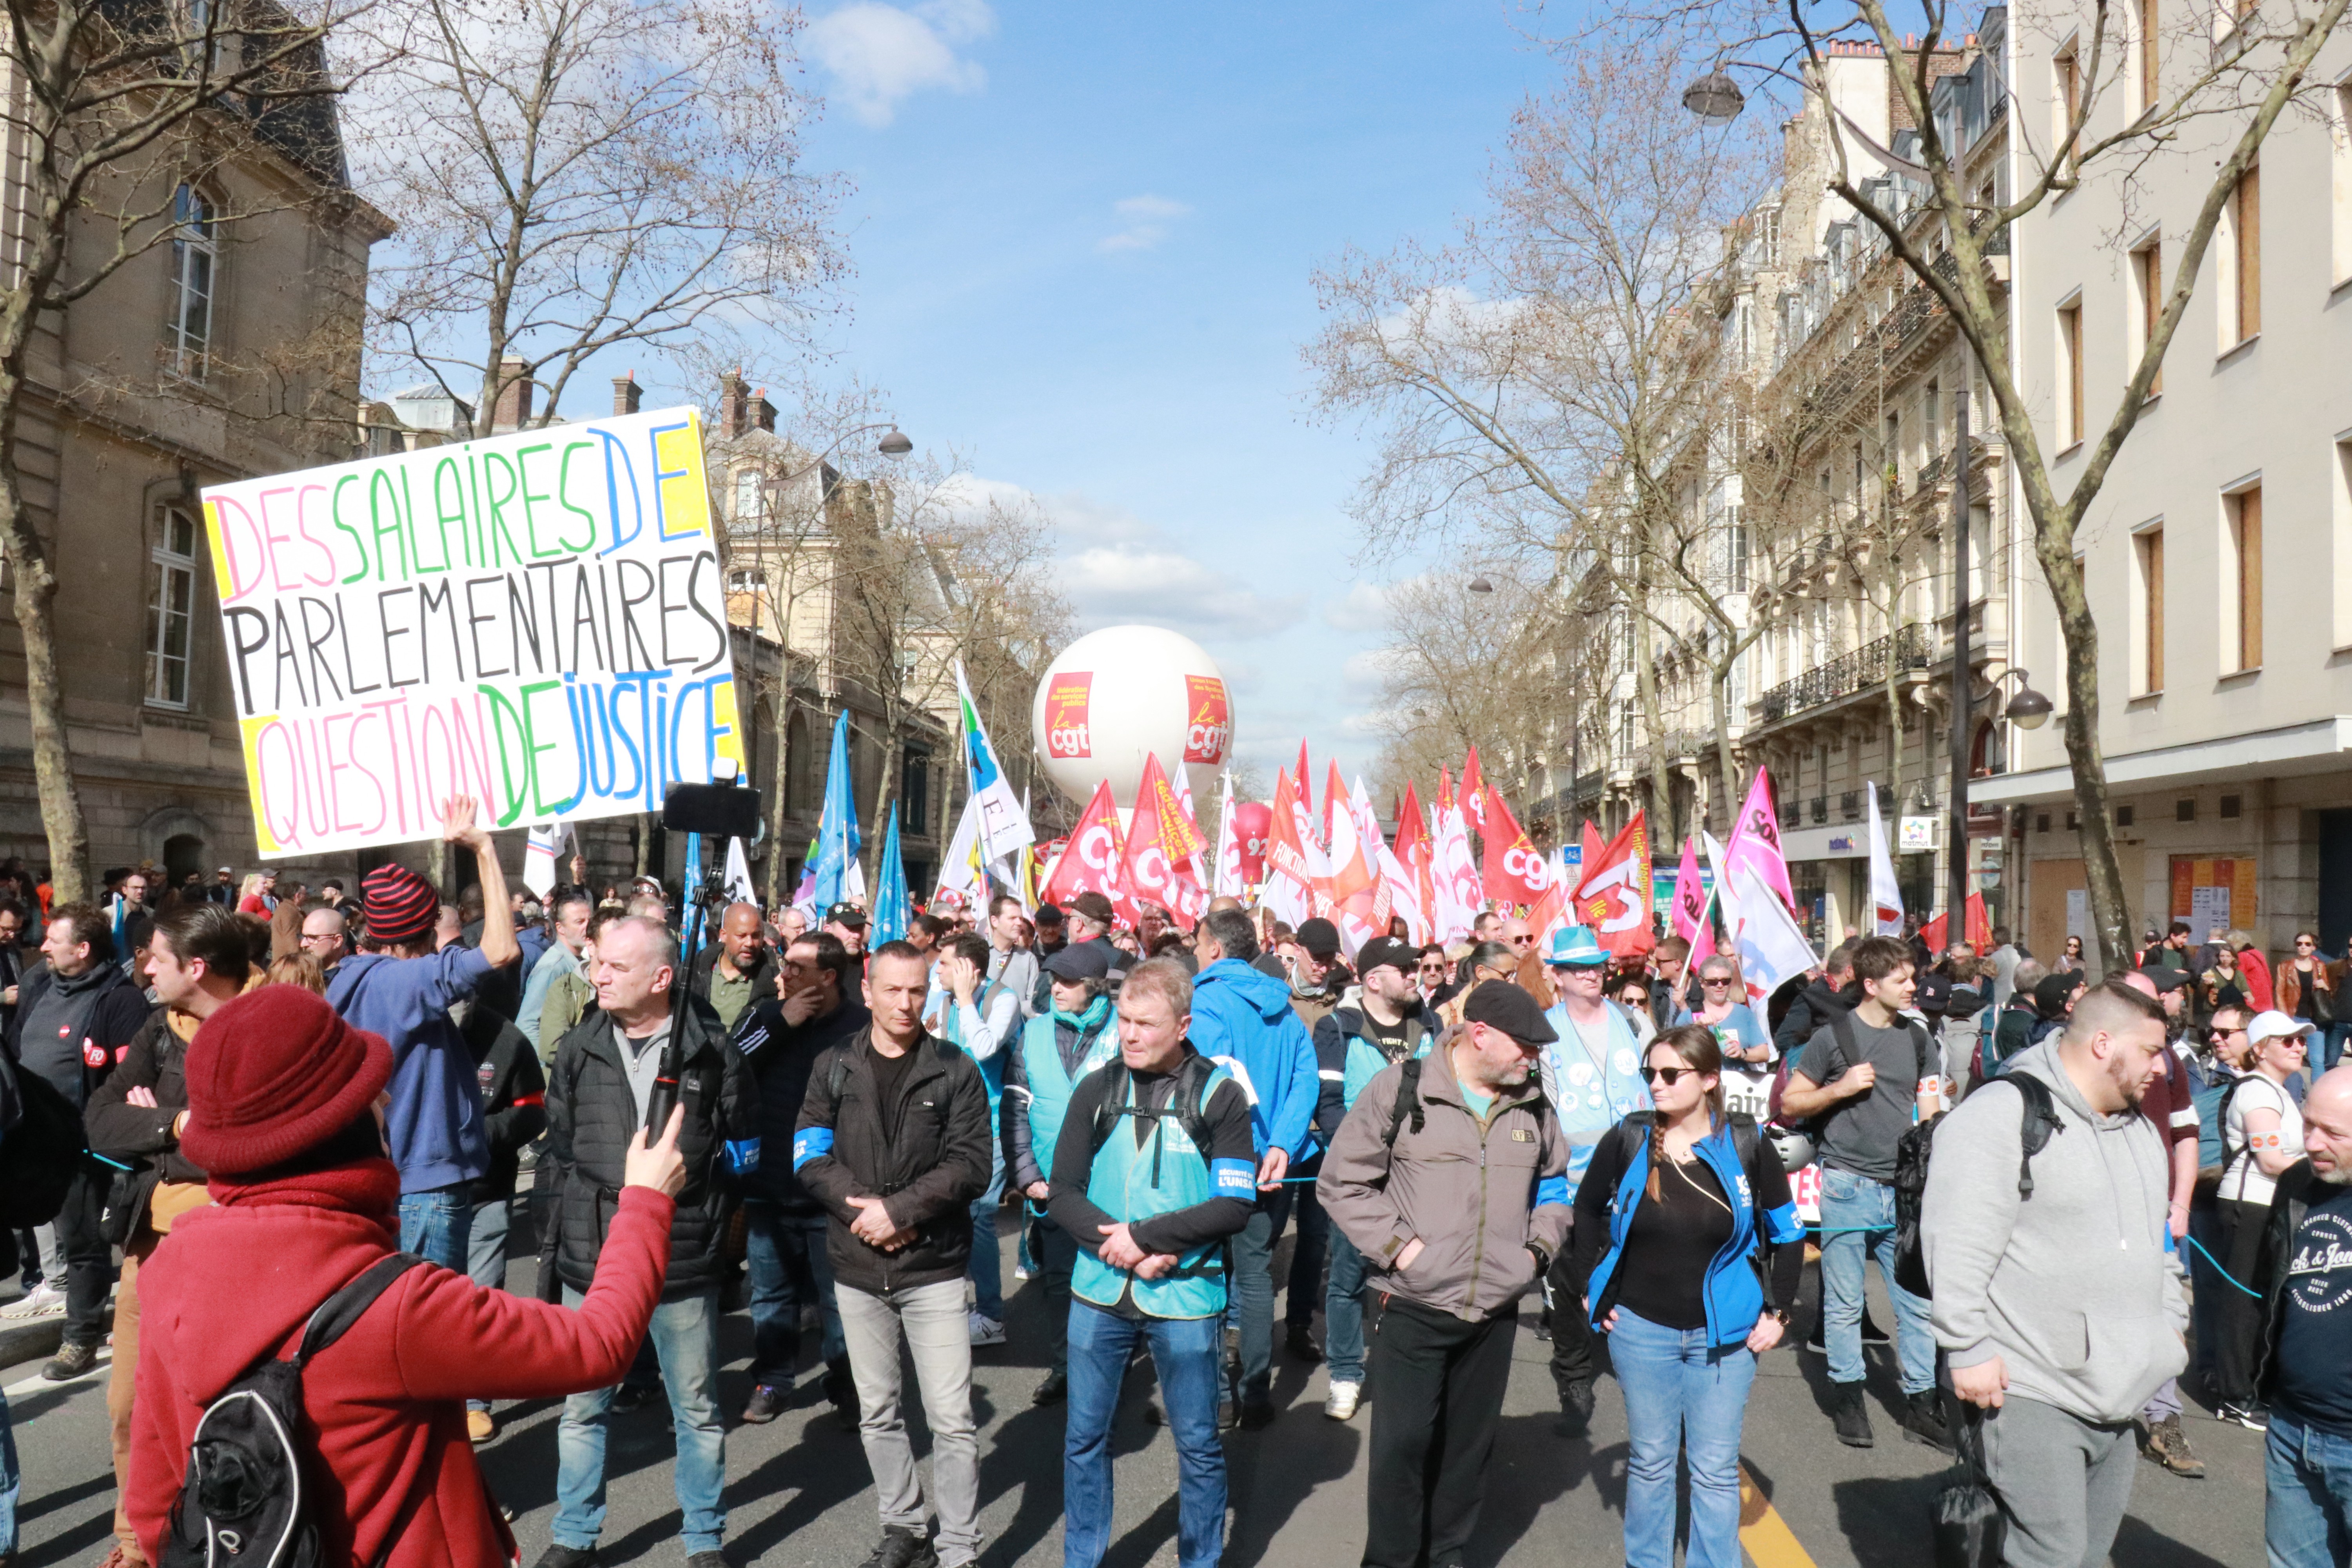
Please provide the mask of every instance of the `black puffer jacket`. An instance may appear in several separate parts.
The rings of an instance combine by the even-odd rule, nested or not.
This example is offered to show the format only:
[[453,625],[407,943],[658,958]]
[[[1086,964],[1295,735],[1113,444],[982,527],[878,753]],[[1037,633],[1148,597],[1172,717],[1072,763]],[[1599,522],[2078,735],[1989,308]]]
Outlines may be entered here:
[[1774,1045],[1783,1057],[1795,1057],[1819,1030],[1829,1026],[1836,1016],[1851,1012],[1860,998],[1860,986],[1851,984],[1845,988],[1832,988],[1825,979],[1815,979],[1807,984],[1790,1006],[1774,1034]]
[[[172,1127],[189,1105],[184,1072],[187,1045],[169,1025],[170,1009],[157,1006],[132,1038],[117,1068],[92,1091],[84,1113],[85,1130],[91,1152],[134,1168],[137,1179],[134,1212],[143,1216],[159,1182],[203,1184],[207,1175],[182,1154]],[[156,1103],[152,1109],[128,1104],[127,1094],[135,1087],[151,1089]]]
[[[827,1250],[838,1283],[877,1295],[962,1278],[969,1259],[972,1233],[969,1205],[987,1188],[992,1163],[987,1089],[975,1061],[961,1048],[926,1035],[913,1047],[918,1058],[900,1081],[896,1139],[887,1137],[868,1029],[820,1055],[813,1065],[793,1150],[793,1165],[806,1191],[821,1202],[829,1215]],[[898,1251],[886,1253],[851,1234],[852,1196],[881,1196],[894,1224],[917,1231],[916,1240]]]
[[[541,1253],[551,1244],[554,1266],[564,1285],[585,1291],[616,1208],[627,1150],[642,1125],[612,1017],[600,1012],[583,1020],[560,1041],[546,1096],[549,1160],[555,1168],[555,1210]],[[686,1111],[678,1145],[688,1168],[687,1184],[677,1196],[663,1300],[683,1300],[716,1287],[721,1279],[720,1242],[733,1200],[726,1162],[730,1143],[757,1150],[758,1089],[746,1063],[703,1011],[688,1007],[681,1017],[679,1096]]]
[[824,1051],[866,1030],[871,1016],[861,1000],[846,997],[829,1013],[793,1026],[785,1021],[780,1001],[763,1000],[740,1017],[731,1040],[752,1069],[760,1089],[761,1155],[758,1170],[745,1181],[745,1196],[772,1203],[782,1212],[806,1215],[821,1212],[824,1206],[805,1191],[792,1168],[792,1146],[814,1063]]
[[511,1197],[516,1191],[521,1151],[546,1129],[545,1078],[533,1046],[510,1019],[479,1005],[470,1005],[460,1032],[476,1064],[490,1156],[489,1169],[471,1184],[470,1198],[476,1205]]

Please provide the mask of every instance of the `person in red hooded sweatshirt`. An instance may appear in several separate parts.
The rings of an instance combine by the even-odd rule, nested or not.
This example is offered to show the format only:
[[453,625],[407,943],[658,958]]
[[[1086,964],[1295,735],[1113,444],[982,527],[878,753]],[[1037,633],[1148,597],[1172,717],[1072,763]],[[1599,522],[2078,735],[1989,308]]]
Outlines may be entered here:
[[[184,1063],[189,1113],[180,1149],[207,1173],[213,1205],[183,1214],[141,1271],[142,1318],[126,1510],[148,1562],[161,1562],[194,1427],[210,1402],[262,1359],[291,1354],[314,1308],[396,1247],[400,1176],[386,1155],[382,1114],[393,1053],[381,1037],[351,1028],[320,996],[291,985],[263,987],[218,1007],[194,1036]],[[666,1274],[675,1196],[685,1182],[676,1113],[658,1145],[640,1137],[625,1157],[624,1186],[591,1289],[576,1310],[475,1285],[466,1275],[428,1264],[409,1268],[303,1375],[311,1483],[325,1563],[375,1563],[386,1568],[501,1568],[517,1561],[517,1546],[478,1473],[466,1423],[466,1398],[546,1399],[617,1384],[645,1334]]]

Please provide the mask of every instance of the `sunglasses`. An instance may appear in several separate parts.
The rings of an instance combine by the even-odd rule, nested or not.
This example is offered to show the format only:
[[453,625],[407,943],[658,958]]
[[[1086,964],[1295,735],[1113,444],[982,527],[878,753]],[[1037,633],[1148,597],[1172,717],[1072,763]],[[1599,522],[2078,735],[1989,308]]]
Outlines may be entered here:
[[1701,984],[1706,987],[1727,987],[1733,984],[1732,978],[1728,976],[1701,978]]
[[1687,1067],[1654,1068],[1645,1066],[1641,1070],[1641,1076],[1647,1081],[1673,1088],[1684,1075],[1696,1075],[1697,1069]]
[[1511,944],[1517,947],[1525,947],[1533,945],[1536,937],[1531,933],[1526,933],[1510,939]]

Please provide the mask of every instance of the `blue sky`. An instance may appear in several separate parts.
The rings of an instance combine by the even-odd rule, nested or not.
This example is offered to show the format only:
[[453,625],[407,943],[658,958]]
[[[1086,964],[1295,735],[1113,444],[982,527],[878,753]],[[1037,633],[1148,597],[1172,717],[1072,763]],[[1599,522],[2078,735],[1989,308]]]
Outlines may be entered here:
[[1269,765],[1293,758],[1303,732],[1316,753],[1366,771],[1378,743],[1349,727],[1374,696],[1360,658],[1381,641],[1378,598],[1352,563],[1358,539],[1345,505],[1370,457],[1360,436],[1310,421],[1299,348],[1318,329],[1309,274],[1349,244],[1380,252],[1408,235],[1437,235],[1473,205],[1513,108],[1549,73],[1521,31],[1530,18],[1502,0],[1147,6],[938,0],[901,5],[813,0],[805,54],[826,111],[807,138],[809,162],[856,182],[842,217],[852,261],[851,320],[829,334],[841,368],[885,389],[918,446],[963,452],[981,479],[1033,492],[1057,521],[1066,591],[1087,627],[1139,619],[1186,631],[1220,660],[1234,693],[1237,750]]

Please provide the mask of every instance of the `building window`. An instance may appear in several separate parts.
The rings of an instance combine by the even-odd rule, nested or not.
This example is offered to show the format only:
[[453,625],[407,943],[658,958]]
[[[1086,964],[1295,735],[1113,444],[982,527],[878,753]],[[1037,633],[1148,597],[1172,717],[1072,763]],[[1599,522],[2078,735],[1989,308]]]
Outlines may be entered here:
[[2070,172],[2079,166],[2079,142],[2068,143],[2081,102],[2081,70],[2079,59],[2070,44],[2066,51],[2056,58],[2054,64],[2054,109],[2056,121],[2053,142],[2067,145],[2067,163]]
[[2159,68],[2160,0],[2139,0],[2137,38],[2139,108],[2143,114],[2160,102]]
[[810,727],[804,714],[795,710],[786,727],[786,793],[788,812],[803,818],[814,814],[818,804],[816,798],[817,760],[813,752]]
[[727,581],[727,591],[735,594],[756,594],[761,590],[760,574],[756,568],[739,568],[729,571]]
[[1633,699],[1622,699],[1620,704],[1620,733],[1619,749],[1621,761],[1630,760],[1635,745],[1635,704]]
[[160,536],[152,553],[145,680],[147,700],[161,705],[184,709],[189,701],[189,677],[196,574],[196,531],[191,516],[174,507],[162,512]]
[[2337,84],[2331,96],[2331,133],[2333,167],[2333,281],[2352,280],[2352,80]]
[[2133,640],[2137,644],[2139,684],[2137,695],[2158,694],[2164,689],[2164,534],[2161,526],[2143,530],[2134,537],[2139,591]]
[[1730,592],[1744,593],[1749,590],[1749,532],[1743,520],[1741,508],[1734,507],[1729,513],[1731,520],[1727,531]]
[[762,520],[764,510],[762,504],[762,477],[755,470],[748,468],[737,471],[734,480],[733,521],[739,525],[753,523]]
[[2339,649],[2352,645],[2352,439],[2338,443],[2334,449],[2332,540],[2333,612],[2334,621],[2332,646]]
[[2058,351],[2060,378],[2063,392],[2061,409],[2063,422],[2059,438],[2062,449],[2082,442],[2084,433],[2084,397],[2083,359],[2082,309],[2079,297],[2058,310]]
[[929,791],[931,773],[929,753],[910,749],[905,753],[900,791],[903,805],[901,816],[902,832],[911,834],[922,832],[930,816]]
[[191,186],[179,185],[173,198],[173,233],[170,249],[173,300],[167,329],[167,345],[172,371],[189,380],[202,382],[206,375],[217,263],[216,212],[209,200]]
[[[2148,344],[2154,341],[2164,305],[2164,290],[2161,240],[2152,240],[2132,254],[2139,309],[2139,333],[2137,346],[2139,355],[2144,356]],[[2162,392],[2162,369],[2160,362],[2149,384],[2147,395],[2152,398]]]
[[2234,623],[2235,671],[2257,669],[2263,662],[2263,490],[2257,484],[2227,498],[2230,550],[2228,590],[2231,596],[2226,620]]
[[2231,286],[2225,296],[2232,314],[2231,343],[2244,342],[2261,331],[2261,212],[2259,168],[2249,168],[2241,178],[2230,200]]

